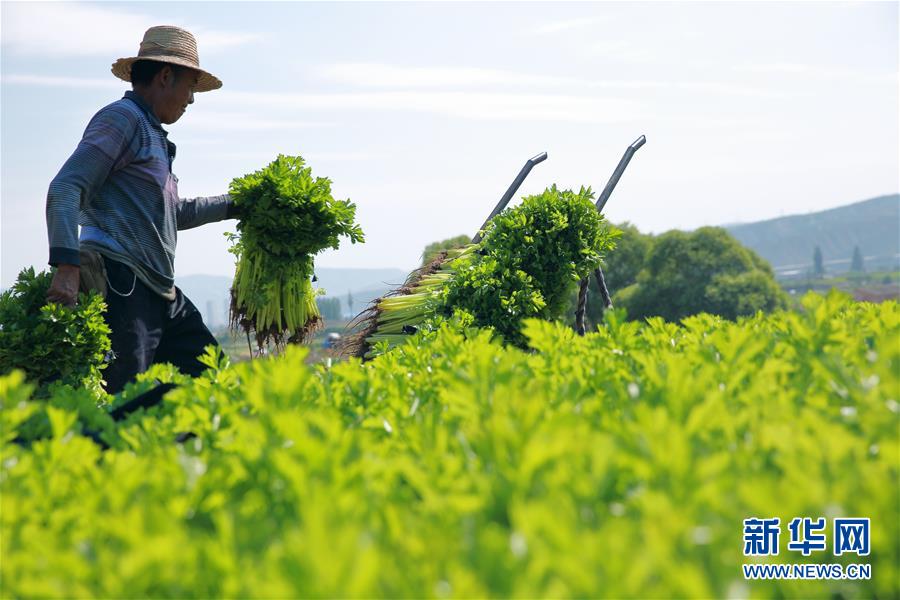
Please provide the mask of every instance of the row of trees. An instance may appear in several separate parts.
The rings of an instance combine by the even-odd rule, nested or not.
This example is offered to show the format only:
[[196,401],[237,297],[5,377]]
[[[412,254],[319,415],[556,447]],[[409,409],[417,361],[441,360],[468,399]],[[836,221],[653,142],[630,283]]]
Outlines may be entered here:
[[340,299],[335,297],[329,297],[323,298],[321,297],[316,299],[319,311],[323,318],[327,321],[339,321],[343,318]]
[[[316,299],[319,310],[321,314],[326,320],[337,321],[343,320],[346,316],[342,308],[342,303],[340,298],[336,297],[320,297]],[[353,312],[356,305],[353,298],[352,292],[348,291],[346,298],[347,313],[351,315],[356,314]]]
[[[849,272],[852,274],[860,274],[865,273],[865,269],[864,258],[858,245],[854,247]],[[813,274],[817,277],[821,277],[825,275],[825,271],[823,254],[819,246],[815,246],[813,258]]]
[[[630,319],[660,316],[672,322],[704,311],[731,319],[760,311],[768,312],[788,306],[788,297],[777,283],[771,266],[756,253],[742,245],[723,228],[704,227],[691,232],[672,231],[656,236],[641,233],[635,226],[625,223],[617,226],[623,233],[616,247],[604,261],[603,270],[615,306],[625,308]],[[603,308],[597,284],[592,277],[587,316],[593,324],[600,320]]]

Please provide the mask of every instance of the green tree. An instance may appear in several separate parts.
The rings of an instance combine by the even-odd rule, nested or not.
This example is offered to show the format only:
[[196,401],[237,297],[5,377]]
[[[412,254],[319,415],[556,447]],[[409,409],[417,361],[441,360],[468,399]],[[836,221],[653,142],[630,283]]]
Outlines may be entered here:
[[631,318],[640,319],[652,316],[661,316],[670,321],[677,321],[690,315],[706,312],[733,319],[739,316],[753,314],[758,310],[769,311],[787,307],[787,296],[776,283],[771,266],[752,251],[742,245],[722,228],[705,227],[692,232],[670,231],[656,238],[635,284],[621,291],[614,297],[616,304],[625,308]]
[[439,241],[434,242],[426,246],[422,254],[422,266],[426,265],[432,261],[442,252],[449,249],[466,245],[471,242],[471,237],[466,235],[461,235]]
[[818,245],[814,249],[813,273],[815,277],[823,277],[825,273],[822,251]]
[[607,286],[611,293],[617,290],[622,289],[635,283],[638,275],[644,265],[647,256],[652,246],[653,239],[651,235],[642,233],[631,223],[626,222],[615,226],[623,233],[616,242],[616,246],[603,260],[602,268]]
[[865,272],[864,258],[862,254],[858,245],[854,246],[854,247],[850,269],[850,273],[856,273],[860,274]]
[[771,274],[759,269],[755,269],[734,275],[726,274],[716,275],[707,289],[707,293],[710,304],[709,312],[733,320],[740,316],[753,314],[758,310],[769,311],[779,308],[785,308],[787,303],[782,290]]

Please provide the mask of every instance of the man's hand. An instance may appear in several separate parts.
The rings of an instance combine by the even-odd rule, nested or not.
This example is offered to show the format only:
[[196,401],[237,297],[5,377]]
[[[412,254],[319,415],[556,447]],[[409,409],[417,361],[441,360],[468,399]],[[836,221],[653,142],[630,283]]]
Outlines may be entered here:
[[78,265],[60,264],[52,280],[51,285],[47,293],[47,300],[50,302],[55,302],[70,306],[74,306],[76,302],[79,288],[80,276],[80,269]]

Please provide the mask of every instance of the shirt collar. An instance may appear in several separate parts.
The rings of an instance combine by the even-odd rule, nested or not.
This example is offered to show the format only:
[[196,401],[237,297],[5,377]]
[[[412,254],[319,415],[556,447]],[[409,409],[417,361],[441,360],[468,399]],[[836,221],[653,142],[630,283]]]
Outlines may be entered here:
[[161,122],[149,106],[142,97],[132,90],[125,91],[124,98],[130,100],[143,110],[151,124],[157,129],[162,132],[165,138],[169,156],[171,161],[175,158],[176,152],[176,145],[168,139],[168,132],[162,126]]
[[132,90],[130,90],[125,92],[124,98],[131,100],[141,108],[145,113],[153,126],[159,129],[165,133],[167,133],[162,127],[161,122],[143,98],[138,94]]

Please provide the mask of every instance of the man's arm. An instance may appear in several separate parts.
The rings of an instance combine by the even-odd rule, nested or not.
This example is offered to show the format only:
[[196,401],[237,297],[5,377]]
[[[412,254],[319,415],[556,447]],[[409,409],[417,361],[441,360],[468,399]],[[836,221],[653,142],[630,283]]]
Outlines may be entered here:
[[49,264],[59,267],[54,276],[47,296],[48,300],[73,305],[77,297],[79,278],[78,218],[81,207],[85,205],[104,182],[113,169],[122,165],[128,158],[130,142],[136,131],[137,122],[129,112],[113,105],[101,110],[90,122],[79,145],[50,184],[46,204],[46,214],[50,252]]
[[177,230],[184,230],[210,223],[232,218],[237,218],[236,209],[228,194],[218,196],[202,197],[187,199],[180,199],[177,208]]

